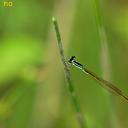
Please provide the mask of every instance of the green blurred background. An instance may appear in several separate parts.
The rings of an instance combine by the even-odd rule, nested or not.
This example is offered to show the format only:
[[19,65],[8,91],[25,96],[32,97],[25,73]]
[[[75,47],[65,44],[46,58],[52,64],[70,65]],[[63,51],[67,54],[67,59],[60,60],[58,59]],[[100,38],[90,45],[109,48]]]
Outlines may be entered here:
[[[25,1],[13,0],[13,7],[3,7],[3,0],[0,3],[0,128],[78,128],[79,124],[77,120],[75,110],[71,100],[65,80],[62,62],[61,62],[54,29],[51,19],[54,14],[57,17],[63,40],[63,44],[67,60],[73,55],[75,55],[81,63],[86,65],[87,67],[100,76],[116,84],[128,96],[128,89],[127,85],[128,81],[128,62],[127,58],[128,52],[128,0],[100,0],[102,1],[94,0],[37,0]],[[88,128],[128,128],[128,104],[120,97],[112,94],[100,87],[96,81],[85,75],[78,69],[70,67],[72,78],[82,111],[86,120]],[[100,15],[97,15],[97,10],[100,10]],[[96,8],[95,1],[98,7]],[[100,18],[102,19],[100,24]]]

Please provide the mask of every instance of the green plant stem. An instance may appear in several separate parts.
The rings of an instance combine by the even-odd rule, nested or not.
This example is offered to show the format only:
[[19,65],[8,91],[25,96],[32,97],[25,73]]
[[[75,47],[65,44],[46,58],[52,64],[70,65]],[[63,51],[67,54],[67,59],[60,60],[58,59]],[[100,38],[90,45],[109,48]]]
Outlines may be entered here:
[[[102,16],[102,12],[100,8],[99,0],[92,0],[94,4],[94,11],[96,16],[96,20],[99,33],[100,40],[102,47],[102,55],[104,51],[103,61],[104,59],[105,63],[101,63],[103,64],[102,66],[102,70],[103,68],[105,78],[109,80],[110,82],[111,78],[111,74],[110,70],[111,70],[110,66],[110,62],[108,48],[108,42],[106,33],[103,22]],[[112,107],[113,102],[111,101],[111,97],[109,97],[111,106],[111,120],[116,120],[114,121],[119,122],[118,119],[113,115],[115,115],[114,112],[113,105]],[[111,125],[116,127],[117,125],[118,124],[113,124]],[[120,125],[119,123],[118,125]]]
[[108,49],[108,42],[105,28],[104,27],[102,16],[102,12],[100,8],[100,4],[99,2],[101,1],[97,0],[92,0],[93,4],[94,11],[96,18],[97,27],[99,35],[99,37],[101,45],[101,53],[102,57],[101,55],[102,68],[104,73],[103,72],[103,77],[104,77],[109,80],[111,80],[111,74],[110,65],[110,61]]
[[55,30],[58,43],[59,50],[60,54],[61,60],[64,66],[64,70],[66,79],[67,80],[68,88],[71,98],[72,101],[77,114],[77,118],[79,122],[81,128],[86,128],[85,121],[84,117],[80,109],[80,106],[78,102],[74,87],[72,83],[70,72],[65,58],[64,51],[61,38],[59,29],[57,21],[55,17],[54,18],[53,16],[52,21],[54,25]]
[[98,27],[99,28],[103,27],[103,24],[101,15],[101,11],[99,5],[99,1],[97,0],[93,0],[94,5],[94,9],[96,10],[94,10],[96,14],[96,18],[97,22],[96,20]]

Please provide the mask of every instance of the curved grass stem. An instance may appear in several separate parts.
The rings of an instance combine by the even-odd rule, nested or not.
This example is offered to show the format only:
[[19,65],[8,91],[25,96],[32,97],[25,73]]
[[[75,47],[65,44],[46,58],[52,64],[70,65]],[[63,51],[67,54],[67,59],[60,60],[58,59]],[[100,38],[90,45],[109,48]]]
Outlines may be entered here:
[[73,105],[76,111],[77,118],[81,128],[86,128],[85,121],[83,114],[80,109],[80,106],[78,102],[76,94],[75,89],[72,82],[70,72],[65,58],[64,51],[61,38],[59,29],[57,21],[55,17],[53,17],[52,20],[55,30],[58,44],[58,46],[60,54],[61,60],[64,66],[65,77],[66,77],[68,88],[71,98],[71,99],[73,103]]

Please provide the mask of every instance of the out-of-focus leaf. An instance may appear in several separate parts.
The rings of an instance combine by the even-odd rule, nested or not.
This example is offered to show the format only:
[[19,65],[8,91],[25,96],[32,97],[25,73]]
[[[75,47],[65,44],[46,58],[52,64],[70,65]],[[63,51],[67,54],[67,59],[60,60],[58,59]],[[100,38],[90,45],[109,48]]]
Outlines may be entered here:
[[21,128],[25,127],[24,128],[28,126],[29,122],[28,118],[29,120],[30,118],[33,107],[35,94],[36,94],[35,92],[37,87],[35,83],[28,83],[24,82],[26,83],[22,83],[18,85],[17,86],[15,90],[13,90],[13,91],[7,101],[7,102],[9,105],[11,109],[10,115],[8,116],[8,120],[6,122],[6,128]]
[[2,82],[8,82],[10,80],[17,74],[25,67],[34,64],[39,63],[40,58],[41,60],[43,49],[42,51],[43,46],[42,48],[40,41],[30,38],[23,36],[24,37],[19,37],[12,39],[8,38],[8,39],[2,42],[3,43],[0,48],[0,62],[1,60],[0,67],[0,85],[2,85]]

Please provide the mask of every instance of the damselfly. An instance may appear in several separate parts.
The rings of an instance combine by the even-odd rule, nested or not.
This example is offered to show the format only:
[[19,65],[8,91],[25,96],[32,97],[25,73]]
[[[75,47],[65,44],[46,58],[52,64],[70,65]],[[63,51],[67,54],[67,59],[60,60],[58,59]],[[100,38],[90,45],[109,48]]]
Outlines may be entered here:
[[108,89],[112,89],[110,90],[114,92],[117,94],[122,97],[126,100],[128,101],[128,97],[125,96],[121,90],[111,83],[110,82],[103,79],[98,76],[89,70],[80,63],[77,61],[76,60],[75,56],[72,56],[69,61],[69,63],[80,69],[85,73],[89,75],[94,79],[100,83],[100,85],[101,85],[106,88]]

